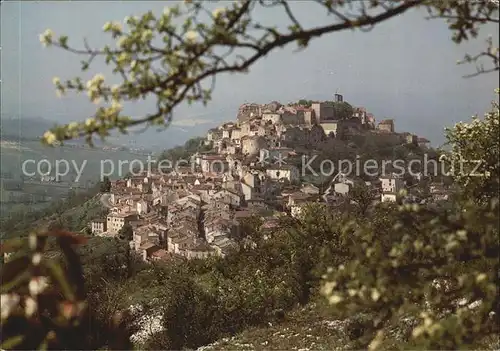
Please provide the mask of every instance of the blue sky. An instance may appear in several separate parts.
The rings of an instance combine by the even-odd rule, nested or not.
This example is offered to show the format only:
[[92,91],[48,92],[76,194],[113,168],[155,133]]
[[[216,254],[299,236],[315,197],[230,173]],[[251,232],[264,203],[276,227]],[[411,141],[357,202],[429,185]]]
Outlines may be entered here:
[[[325,36],[313,41],[306,51],[295,53],[295,45],[275,51],[252,67],[248,74],[226,75],[218,79],[213,101],[206,108],[201,105],[191,107],[181,106],[175,111],[176,127],[159,133],[153,130],[133,138],[146,146],[169,147],[224,121],[235,119],[237,107],[242,103],[251,101],[264,103],[273,100],[288,102],[302,98],[317,99],[329,99],[338,89],[352,105],[364,106],[373,113],[377,119],[395,118],[397,131],[410,131],[429,138],[435,145],[442,142],[443,128],[488,109],[490,101],[494,98],[493,91],[498,85],[498,78],[494,73],[466,80],[462,76],[473,71],[475,67],[455,65],[467,52],[475,53],[484,47],[484,39],[490,34],[497,35],[498,26],[491,26],[480,32],[478,39],[461,45],[454,44],[446,24],[439,20],[427,21],[423,11],[414,10],[379,25],[369,33],[346,31]],[[98,47],[109,42],[106,34],[102,33],[102,25],[109,20],[121,20],[128,15],[140,14],[149,10],[160,11],[170,2],[158,1],[84,1],[70,2],[28,1],[24,2],[8,1],[2,4],[1,30],[2,48],[2,116],[17,117],[41,117],[62,123],[88,117],[95,108],[85,96],[56,97],[52,82],[54,75],[65,79],[79,75],[81,57],[53,48],[42,48],[38,36],[47,28],[70,37],[70,43],[80,46],[84,37],[93,46]],[[303,23],[308,25],[323,24],[329,17],[306,1],[294,1],[293,6]],[[284,16],[273,9],[256,12],[256,18],[265,23],[284,24]],[[131,113],[138,115],[150,112],[154,106],[146,102],[129,106]],[[90,73],[105,71],[104,62],[96,62]]]

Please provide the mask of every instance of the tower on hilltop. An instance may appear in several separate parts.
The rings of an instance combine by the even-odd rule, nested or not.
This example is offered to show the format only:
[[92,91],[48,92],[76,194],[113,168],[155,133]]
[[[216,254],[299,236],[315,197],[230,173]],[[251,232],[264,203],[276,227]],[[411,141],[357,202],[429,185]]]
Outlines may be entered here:
[[337,102],[343,102],[343,97],[342,95],[338,93],[338,90],[334,95],[334,101]]

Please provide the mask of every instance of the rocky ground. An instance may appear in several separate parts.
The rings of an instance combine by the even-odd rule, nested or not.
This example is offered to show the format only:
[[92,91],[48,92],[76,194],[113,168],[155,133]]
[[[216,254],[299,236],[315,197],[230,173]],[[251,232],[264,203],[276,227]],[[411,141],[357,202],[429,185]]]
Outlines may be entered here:
[[282,323],[276,324],[270,324],[266,327],[254,328],[250,328],[242,333],[230,338],[225,338],[206,346],[200,347],[197,351],[228,350],[305,350],[344,350],[351,349],[347,335],[349,334],[349,321],[345,320],[328,319],[328,313],[321,313],[316,305],[310,305],[306,307],[298,309],[289,314]]

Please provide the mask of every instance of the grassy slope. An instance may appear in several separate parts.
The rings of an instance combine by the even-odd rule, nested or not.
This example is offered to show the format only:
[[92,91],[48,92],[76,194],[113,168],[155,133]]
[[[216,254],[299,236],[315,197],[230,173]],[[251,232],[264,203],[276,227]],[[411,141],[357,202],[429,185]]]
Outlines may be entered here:
[[[364,328],[362,324],[371,322],[372,318],[366,315],[353,317],[341,320],[334,317],[334,312],[323,302],[309,304],[305,307],[296,309],[287,315],[281,323],[264,327],[250,328],[232,337],[221,339],[209,345],[201,347],[196,351],[207,351],[226,350],[230,351],[247,350],[296,350],[300,351],[319,350],[366,350],[370,339],[362,336]],[[416,349],[412,343],[403,341],[409,339],[412,329],[419,323],[416,319],[404,318],[384,329],[384,338],[379,349],[384,350],[393,350]],[[474,343],[470,349],[491,350],[499,350],[500,338],[491,335]]]
[[22,221],[13,227],[6,229],[5,238],[23,236],[28,234],[31,229],[39,229],[46,228],[51,221],[59,219],[61,217],[68,220],[70,226],[69,230],[77,232],[81,231],[83,228],[81,224],[84,223],[88,223],[93,219],[98,217],[103,207],[100,201],[100,196],[97,195],[84,202],[70,206],[66,210],[60,214],[53,214],[39,219],[33,220]]
[[287,315],[281,323],[275,325],[271,324],[267,327],[261,327],[251,328],[231,338],[224,338],[212,344],[198,349],[199,351],[226,350],[335,350],[340,350],[357,349],[349,339],[348,334],[349,325],[348,321],[336,320],[324,305],[312,303],[302,308],[298,308]]

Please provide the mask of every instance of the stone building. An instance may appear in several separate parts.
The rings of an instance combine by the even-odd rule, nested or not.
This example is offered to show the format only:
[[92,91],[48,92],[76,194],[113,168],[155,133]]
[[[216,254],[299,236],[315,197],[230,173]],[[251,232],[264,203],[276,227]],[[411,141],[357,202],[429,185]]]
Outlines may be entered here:
[[297,114],[301,116],[299,117],[303,122],[306,125],[310,127],[317,124],[317,122],[314,110],[311,108],[307,108],[302,106],[299,106],[295,107],[297,111]]
[[242,149],[242,151],[243,155],[248,156],[255,156],[259,154],[259,149],[267,147],[267,142],[265,138],[260,136],[246,136],[241,139]]
[[98,219],[91,222],[91,230],[92,234],[97,235],[99,235],[107,231],[106,223],[107,225],[106,220],[102,219]]
[[273,165],[266,169],[266,174],[273,180],[286,180],[291,183],[297,183],[300,179],[300,172],[298,168],[292,165],[288,165]]
[[418,143],[418,138],[416,135],[406,132],[401,134],[402,142],[404,142],[407,144],[412,144],[417,145]]
[[385,119],[387,120],[383,120],[378,124],[377,129],[379,129],[379,130],[393,133],[395,131],[394,124],[394,120],[392,119]]
[[238,122],[242,122],[247,121],[257,116],[261,116],[262,112],[262,109],[260,105],[255,103],[247,103],[240,106],[238,111],[237,118]]
[[264,104],[262,107],[262,111],[267,110],[268,110],[271,112],[275,112],[283,105],[277,101],[273,101],[267,104]]
[[279,113],[275,113],[268,111],[270,112],[264,112],[262,116],[262,123],[264,123],[277,124],[281,123],[281,116]]
[[367,122],[367,112],[365,108],[364,107],[360,107],[354,109],[353,117],[359,119],[362,124],[366,124]]
[[115,213],[111,212],[107,217],[107,231],[113,234],[117,234],[120,230],[125,224],[130,222],[137,218],[137,217],[135,213]]
[[202,171],[204,174],[209,173],[221,173],[226,171],[229,167],[229,166],[225,157],[221,155],[204,155],[201,160],[200,164]]
[[298,113],[297,110],[291,107],[285,107],[287,108],[282,108],[281,113],[281,120],[284,125],[301,125],[305,124],[304,118],[304,114],[302,113]]
[[314,112],[315,117],[318,123],[319,122],[320,123],[326,120],[330,120],[334,118],[335,111],[334,108],[334,103],[332,102],[316,102],[312,103],[311,108]]
[[239,128],[233,128],[232,131],[231,136],[231,140],[235,141],[234,142],[239,144],[240,140],[242,136],[241,133],[241,129]]
[[209,130],[206,137],[207,141],[211,142],[215,142],[222,138],[222,131],[216,128],[214,128]]
[[328,137],[332,135],[336,137],[337,137],[342,126],[342,121],[324,121],[320,123],[320,125],[323,130],[325,135]]

